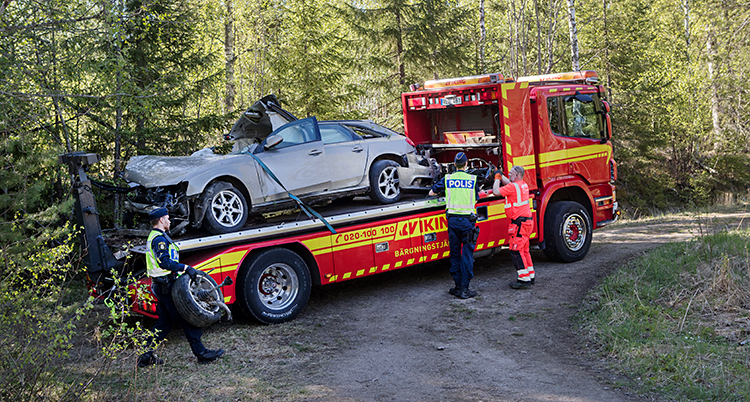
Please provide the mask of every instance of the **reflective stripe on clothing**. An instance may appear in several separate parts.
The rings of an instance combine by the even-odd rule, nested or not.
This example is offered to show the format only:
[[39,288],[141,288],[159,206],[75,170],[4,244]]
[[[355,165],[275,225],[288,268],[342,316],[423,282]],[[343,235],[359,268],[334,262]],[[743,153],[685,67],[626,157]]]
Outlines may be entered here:
[[506,205],[505,203],[506,214],[509,218],[514,219],[522,216],[531,217],[530,200],[528,186],[524,181],[518,179],[518,181],[510,183],[500,188],[500,194],[506,198]]
[[[159,262],[153,249],[153,241],[156,237],[164,235],[164,233],[158,230],[152,230],[149,235],[147,241],[147,250],[146,254],[147,270],[147,275],[150,277],[160,277],[168,275],[172,272],[171,271],[165,270],[160,267]],[[168,242],[169,253],[170,258],[175,261],[179,261],[179,250],[173,242]]]
[[446,206],[446,213],[460,215],[468,215],[475,213],[476,195],[475,189],[476,181],[476,176],[467,173],[462,171],[459,171],[453,174],[445,176]]

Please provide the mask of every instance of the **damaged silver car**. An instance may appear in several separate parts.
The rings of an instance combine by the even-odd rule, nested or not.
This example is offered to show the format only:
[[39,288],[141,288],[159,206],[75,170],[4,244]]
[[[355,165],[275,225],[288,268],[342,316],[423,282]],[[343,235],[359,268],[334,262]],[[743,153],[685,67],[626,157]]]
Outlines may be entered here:
[[176,233],[189,226],[202,227],[214,234],[228,233],[244,227],[250,215],[293,208],[296,202],[288,195],[293,194],[306,203],[316,204],[342,198],[367,195],[377,202],[386,204],[398,201],[404,191],[427,191],[432,183],[433,173],[428,160],[417,154],[414,144],[405,136],[370,121],[352,120],[318,122],[314,117],[299,119],[280,107],[276,96],[270,95],[257,102],[245,112],[224,139],[234,141],[232,153],[225,155],[214,154],[209,148],[184,157],[135,156],[128,162],[123,176],[134,188],[128,198],[128,208],[133,212],[146,213],[156,206],[168,207]]

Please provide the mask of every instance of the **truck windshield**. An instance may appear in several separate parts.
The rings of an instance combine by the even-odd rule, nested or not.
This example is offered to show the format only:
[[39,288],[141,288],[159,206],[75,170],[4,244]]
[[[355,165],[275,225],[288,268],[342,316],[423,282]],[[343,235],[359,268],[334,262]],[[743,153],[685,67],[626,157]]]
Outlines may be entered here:
[[573,97],[567,97],[561,96],[548,98],[547,102],[550,127],[553,133],[561,136],[596,139],[601,139],[601,121],[600,117],[595,110],[595,101],[586,103],[581,102]]

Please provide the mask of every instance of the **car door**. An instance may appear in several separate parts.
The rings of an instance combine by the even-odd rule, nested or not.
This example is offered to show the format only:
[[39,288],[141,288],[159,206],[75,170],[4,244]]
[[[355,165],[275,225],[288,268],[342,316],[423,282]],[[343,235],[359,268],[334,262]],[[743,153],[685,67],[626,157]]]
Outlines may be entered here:
[[325,158],[328,162],[331,185],[331,190],[353,187],[360,183],[365,173],[365,169],[367,164],[368,152],[367,148],[361,138],[342,125],[330,123],[328,124],[324,123],[319,125],[321,137],[325,148]]
[[[329,167],[325,159],[325,149],[321,140],[318,124],[314,117],[292,122],[281,127],[264,140],[258,148],[256,155],[273,173],[289,191],[295,195],[300,196],[312,193],[327,191],[330,187]],[[287,198],[287,193],[268,173],[259,169],[262,195],[266,202]],[[279,135],[283,139],[279,144],[269,149],[264,148],[269,137]]]

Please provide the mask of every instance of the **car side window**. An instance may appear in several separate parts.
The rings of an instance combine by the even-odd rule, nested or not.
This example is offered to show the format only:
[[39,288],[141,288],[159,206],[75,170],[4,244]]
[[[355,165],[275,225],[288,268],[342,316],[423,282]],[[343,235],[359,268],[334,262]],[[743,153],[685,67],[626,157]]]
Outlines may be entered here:
[[353,139],[350,133],[344,128],[338,125],[322,125],[319,127],[320,131],[321,138],[324,144],[330,144],[343,142],[350,141]]
[[298,120],[281,127],[277,131],[272,133],[272,135],[278,135],[282,137],[283,141],[273,148],[275,149],[279,149],[314,141],[321,139],[317,135],[315,120],[311,119],[304,119],[302,120]]

